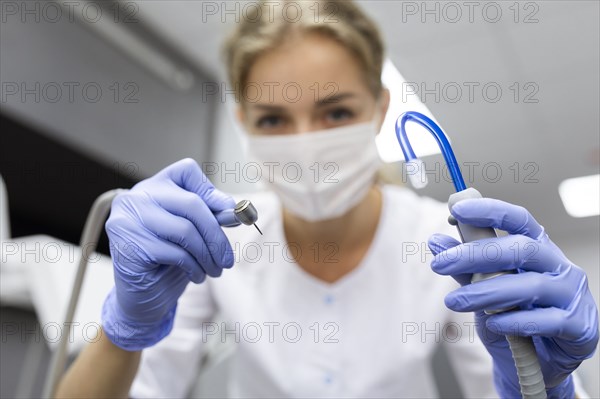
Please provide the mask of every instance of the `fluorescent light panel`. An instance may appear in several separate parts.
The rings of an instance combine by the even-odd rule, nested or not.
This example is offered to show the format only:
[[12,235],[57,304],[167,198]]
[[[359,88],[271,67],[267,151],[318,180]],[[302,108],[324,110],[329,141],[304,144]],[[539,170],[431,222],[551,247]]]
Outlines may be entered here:
[[[377,148],[381,158],[385,162],[393,162],[404,160],[403,154],[396,137],[395,130],[395,123],[400,114],[407,111],[416,111],[422,113],[435,120],[432,114],[429,110],[420,100],[417,94],[410,91],[406,81],[391,61],[387,59],[384,64],[382,74],[382,82],[390,91],[390,104],[381,130],[376,139]],[[414,123],[406,123],[407,134],[415,153],[419,157],[441,153],[440,150],[433,136],[424,128]]]
[[600,174],[567,179],[560,183],[558,188],[561,199],[566,210],[569,215],[576,218],[595,216],[600,215]]

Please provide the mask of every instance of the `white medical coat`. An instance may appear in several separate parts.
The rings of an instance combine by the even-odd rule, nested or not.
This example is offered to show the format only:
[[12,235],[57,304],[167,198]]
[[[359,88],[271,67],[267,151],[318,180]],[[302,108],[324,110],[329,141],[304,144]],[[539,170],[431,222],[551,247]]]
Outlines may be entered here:
[[[447,222],[448,210],[446,204],[418,196],[406,188],[387,185],[382,187],[383,205],[381,217],[372,245],[358,267],[333,284],[325,283],[302,270],[291,256],[298,248],[285,242],[280,205],[274,194],[267,192],[244,196],[252,201],[259,213],[259,224],[265,235],[261,237],[253,227],[243,226],[226,230],[236,256],[236,264],[219,278],[209,278],[200,285],[190,284],[179,301],[174,328],[169,336],[153,347],[144,350],[140,367],[130,393],[131,397],[185,397],[196,378],[208,337],[233,340],[236,344],[228,380],[228,392],[233,397],[386,397],[429,398],[438,396],[432,370],[431,360],[437,345],[444,344],[465,397],[497,397],[493,387],[491,359],[475,333],[472,313],[460,314],[446,309],[443,299],[448,292],[459,286],[452,278],[437,275],[428,267],[432,256],[427,247],[427,239],[432,233],[440,232],[456,236],[456,231]],[[335,243],[331,247],[299,255],[327,257],[335,263]]]

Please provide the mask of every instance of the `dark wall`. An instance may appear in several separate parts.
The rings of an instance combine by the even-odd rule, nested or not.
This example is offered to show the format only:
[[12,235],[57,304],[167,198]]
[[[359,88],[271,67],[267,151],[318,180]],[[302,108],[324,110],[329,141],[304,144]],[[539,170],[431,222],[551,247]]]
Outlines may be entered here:
[[[130,188],[141,178],[134,166],[117,164],[110,166],[104,165],[68,146],[50,139],[41,133],[0,112],[0,172],[7,186],[12,236],[17,237],[35,234],[44,234],[56,237],[69,242],[78,243],[87,214],[94,200],[99,194],[114,188]],[[98,246],[102,253],[108,253],[108,246],[104,232]]]

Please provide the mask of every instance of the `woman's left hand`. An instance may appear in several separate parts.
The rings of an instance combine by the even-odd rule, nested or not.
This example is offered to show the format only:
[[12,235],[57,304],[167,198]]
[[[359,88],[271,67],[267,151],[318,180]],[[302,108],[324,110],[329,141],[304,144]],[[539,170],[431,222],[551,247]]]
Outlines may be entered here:
[[[505,335],[533,336],[549,397],[573,397],[573,385],[570,375],[582,361],[592,356],[598,343],[598,310],[589,289],[585,272],[567,259],[527,210],[522,207],[493,199],[484,198],[463,200],[452,207],[451,214],[460,222],[479,227],[491,227],[506,231],[510,235],[462,244],[449,236],[436,234],[429,239],[429,246],[435,256],[430,266],[438,274],[452,276],[463,286],[445,296],[446,307],[459,312],[475,312],[478,334],[495,361],[494,374],[496,386],[502,397],[520,396],[515,368]],[[514,270],[518,273],[504,275],[470,284],[471,274]],[[483,310],[506,309],[517,309],[494,315],[486,315]]]

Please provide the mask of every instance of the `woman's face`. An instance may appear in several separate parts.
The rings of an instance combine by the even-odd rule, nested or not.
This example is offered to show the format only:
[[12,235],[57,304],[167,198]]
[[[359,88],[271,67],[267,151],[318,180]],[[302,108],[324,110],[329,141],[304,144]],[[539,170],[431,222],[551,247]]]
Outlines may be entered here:
[[327,129],[371,120],[376,115],[375,110],[379,107],[379,123],[382,123],[389,101],[389,94],[385,89],[378,102],[367,85],[367,80],[359,63],[347,49],[335,41],[323,35],[315,34],[306,34],[288,41],[284,45],[262,55],[255,61],[248,74],[245,101],[238,110],[238,117],[248,132],[259,135],[290,134]]

